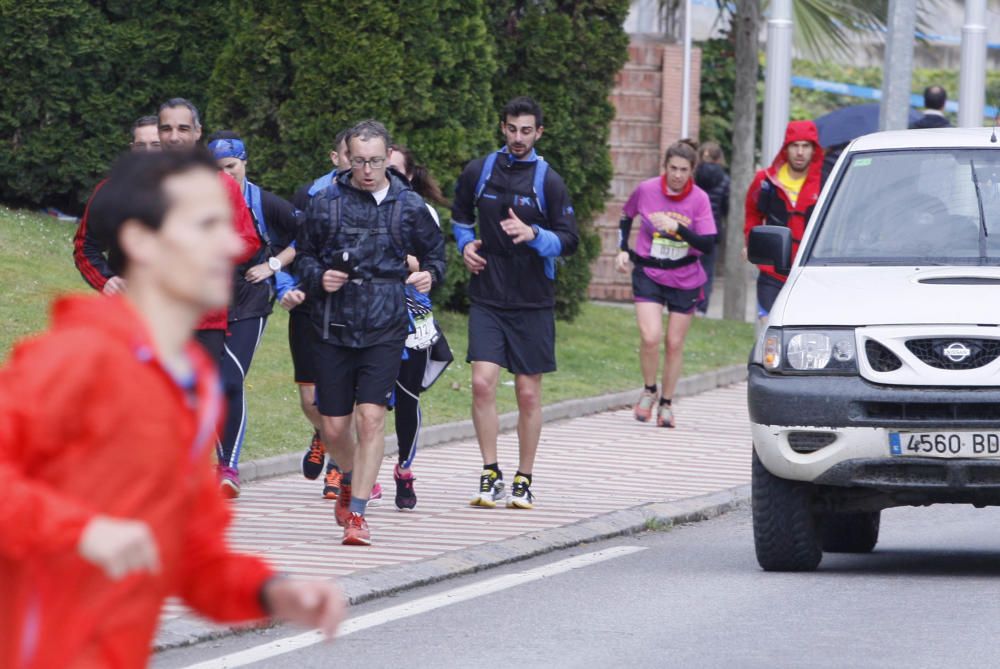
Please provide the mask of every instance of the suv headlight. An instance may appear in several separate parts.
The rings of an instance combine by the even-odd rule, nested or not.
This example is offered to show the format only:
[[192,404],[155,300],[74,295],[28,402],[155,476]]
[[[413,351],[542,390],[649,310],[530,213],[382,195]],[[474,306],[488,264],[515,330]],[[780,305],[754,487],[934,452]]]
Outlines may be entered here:
[[769,371],[775,372],[802,373],[814,372],[848,374],[857,373],[857,349],[854,329],[792,329],[768,328],[760,344],[759,362]]

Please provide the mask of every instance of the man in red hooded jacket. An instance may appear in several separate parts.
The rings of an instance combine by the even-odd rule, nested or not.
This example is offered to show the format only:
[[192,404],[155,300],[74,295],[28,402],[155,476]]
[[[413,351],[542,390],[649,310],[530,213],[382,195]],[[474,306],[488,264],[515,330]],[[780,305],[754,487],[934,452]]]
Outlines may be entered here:
[[[819,143],[817,130],[813,121],[791,121],[787,127],[783,147],[770,166],[757,172],[748,191],[745,202],[745,236],[748,241],[751,228],[761,225],[781,225],[790,228],[793,244],[793,259],[797,255],[806,225],[819,196],[822,186],[823,151]],[[761,316],[767,316],[787,278],[768,265],[760,265],[757,286],[757,298]]]
[[0,667],[15,669],[137,668],[146,666],[159,612],[166,597],[176,595],[197,611],[221,622],[273,616],[319,627],[332,636],[344,611],[341,596],[332,582],[281,579],[261,559],[231,551],[225,539],[230,513],[215,484],[213,446],[221,412],[220,389],[214,362],[191,337],[203,314],[228,304],[234,261],[244,246],[231,223],[232,209],[211,157],[200,151],[124,155],[103,190],[109,206],[92,230],[120,263],[129,290],[123,295],[67,298],[56,303],[50,330],[16,347],[9,363],[0,370],[0,516]]

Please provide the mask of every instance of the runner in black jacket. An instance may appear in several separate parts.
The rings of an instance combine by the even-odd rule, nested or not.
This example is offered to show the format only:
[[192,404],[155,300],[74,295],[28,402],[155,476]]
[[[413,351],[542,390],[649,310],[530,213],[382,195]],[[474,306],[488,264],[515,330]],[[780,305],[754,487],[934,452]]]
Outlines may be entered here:
[[[542,108],[528,97],[512,99],[501,112],[501,127],[507,143],[498,153],[468,163],[458,182],[452,213],[453,232],[466,265],[473,275],[469,287],[470,306],[468,362],[472,363],[473,401],[472,413],[484,462],[479,491],[470,504],[492,508],[506,494],[496,455],[497,432],[496,388],[501,367],[515,374],[519,413],[519,466],[508,507],[532,508],[531,476],[541,430],[541,374],[556,371],[554,310],[556,258],[573,254],[579,242],[573,208],[563,180],[534,152],[534,144],[543,134]],[[475,225],[478,221],[480,239],[475,239]]]
[[[311,200],[297,242],[297,268],[307,299],[313,301],[312,320],[322,341],[317,348],[317,404],[322,416],[323,439],[344,474],[334,515],[344,528],[344,544],[367,545],[372,541],[364,515],[372,486],[376,479],[383,454],[385,413],[398,372],[408,329],[405,283],[425,292],[444,278],[444,239],[423,202],[403,178],[386,169],[392,143],[384,126],[373,120],[358,124],[347,137],[352,171],[338,175],[334,183]],[[356,453],[340,448],[342,434],[349,429],[356,406],[359,443]],[[406,255],[417,257],[421,271],[408,273]]]

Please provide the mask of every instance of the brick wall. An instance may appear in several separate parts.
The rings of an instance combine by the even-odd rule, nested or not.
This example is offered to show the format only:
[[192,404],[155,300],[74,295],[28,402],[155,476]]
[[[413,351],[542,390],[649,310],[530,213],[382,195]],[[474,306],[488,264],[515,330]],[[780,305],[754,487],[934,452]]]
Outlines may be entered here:
[[[589,294],[592,299],[626,301],[631,299],[631,277],[614,272],[613,261],[617,248],[618,223],[625,200],[641,181],[658,175],[663,154],[670,144],[680,138],[683,65],[683,46],[645,38],[635,38],[629,48],[629,61],[618,75],[610,99],[616,109],[616,118],[612,123],[610,135],[610,151],[615,172],[605,210],[594,222],[602,244],[601,254],[593,263]],[[693,48],[689,128],[691,137],[698,137],[699,120],[698,113],[700,89],[700,51]]]

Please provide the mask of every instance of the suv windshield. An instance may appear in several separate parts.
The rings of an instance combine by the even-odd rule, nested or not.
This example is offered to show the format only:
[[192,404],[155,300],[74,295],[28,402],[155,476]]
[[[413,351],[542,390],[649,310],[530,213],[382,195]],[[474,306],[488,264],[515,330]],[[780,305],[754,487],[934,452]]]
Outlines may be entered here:
[[818,264],[899,264],[1000,265],[1000,150],[926,149],[857,153],[852,156],[821,220],[807,263]]

